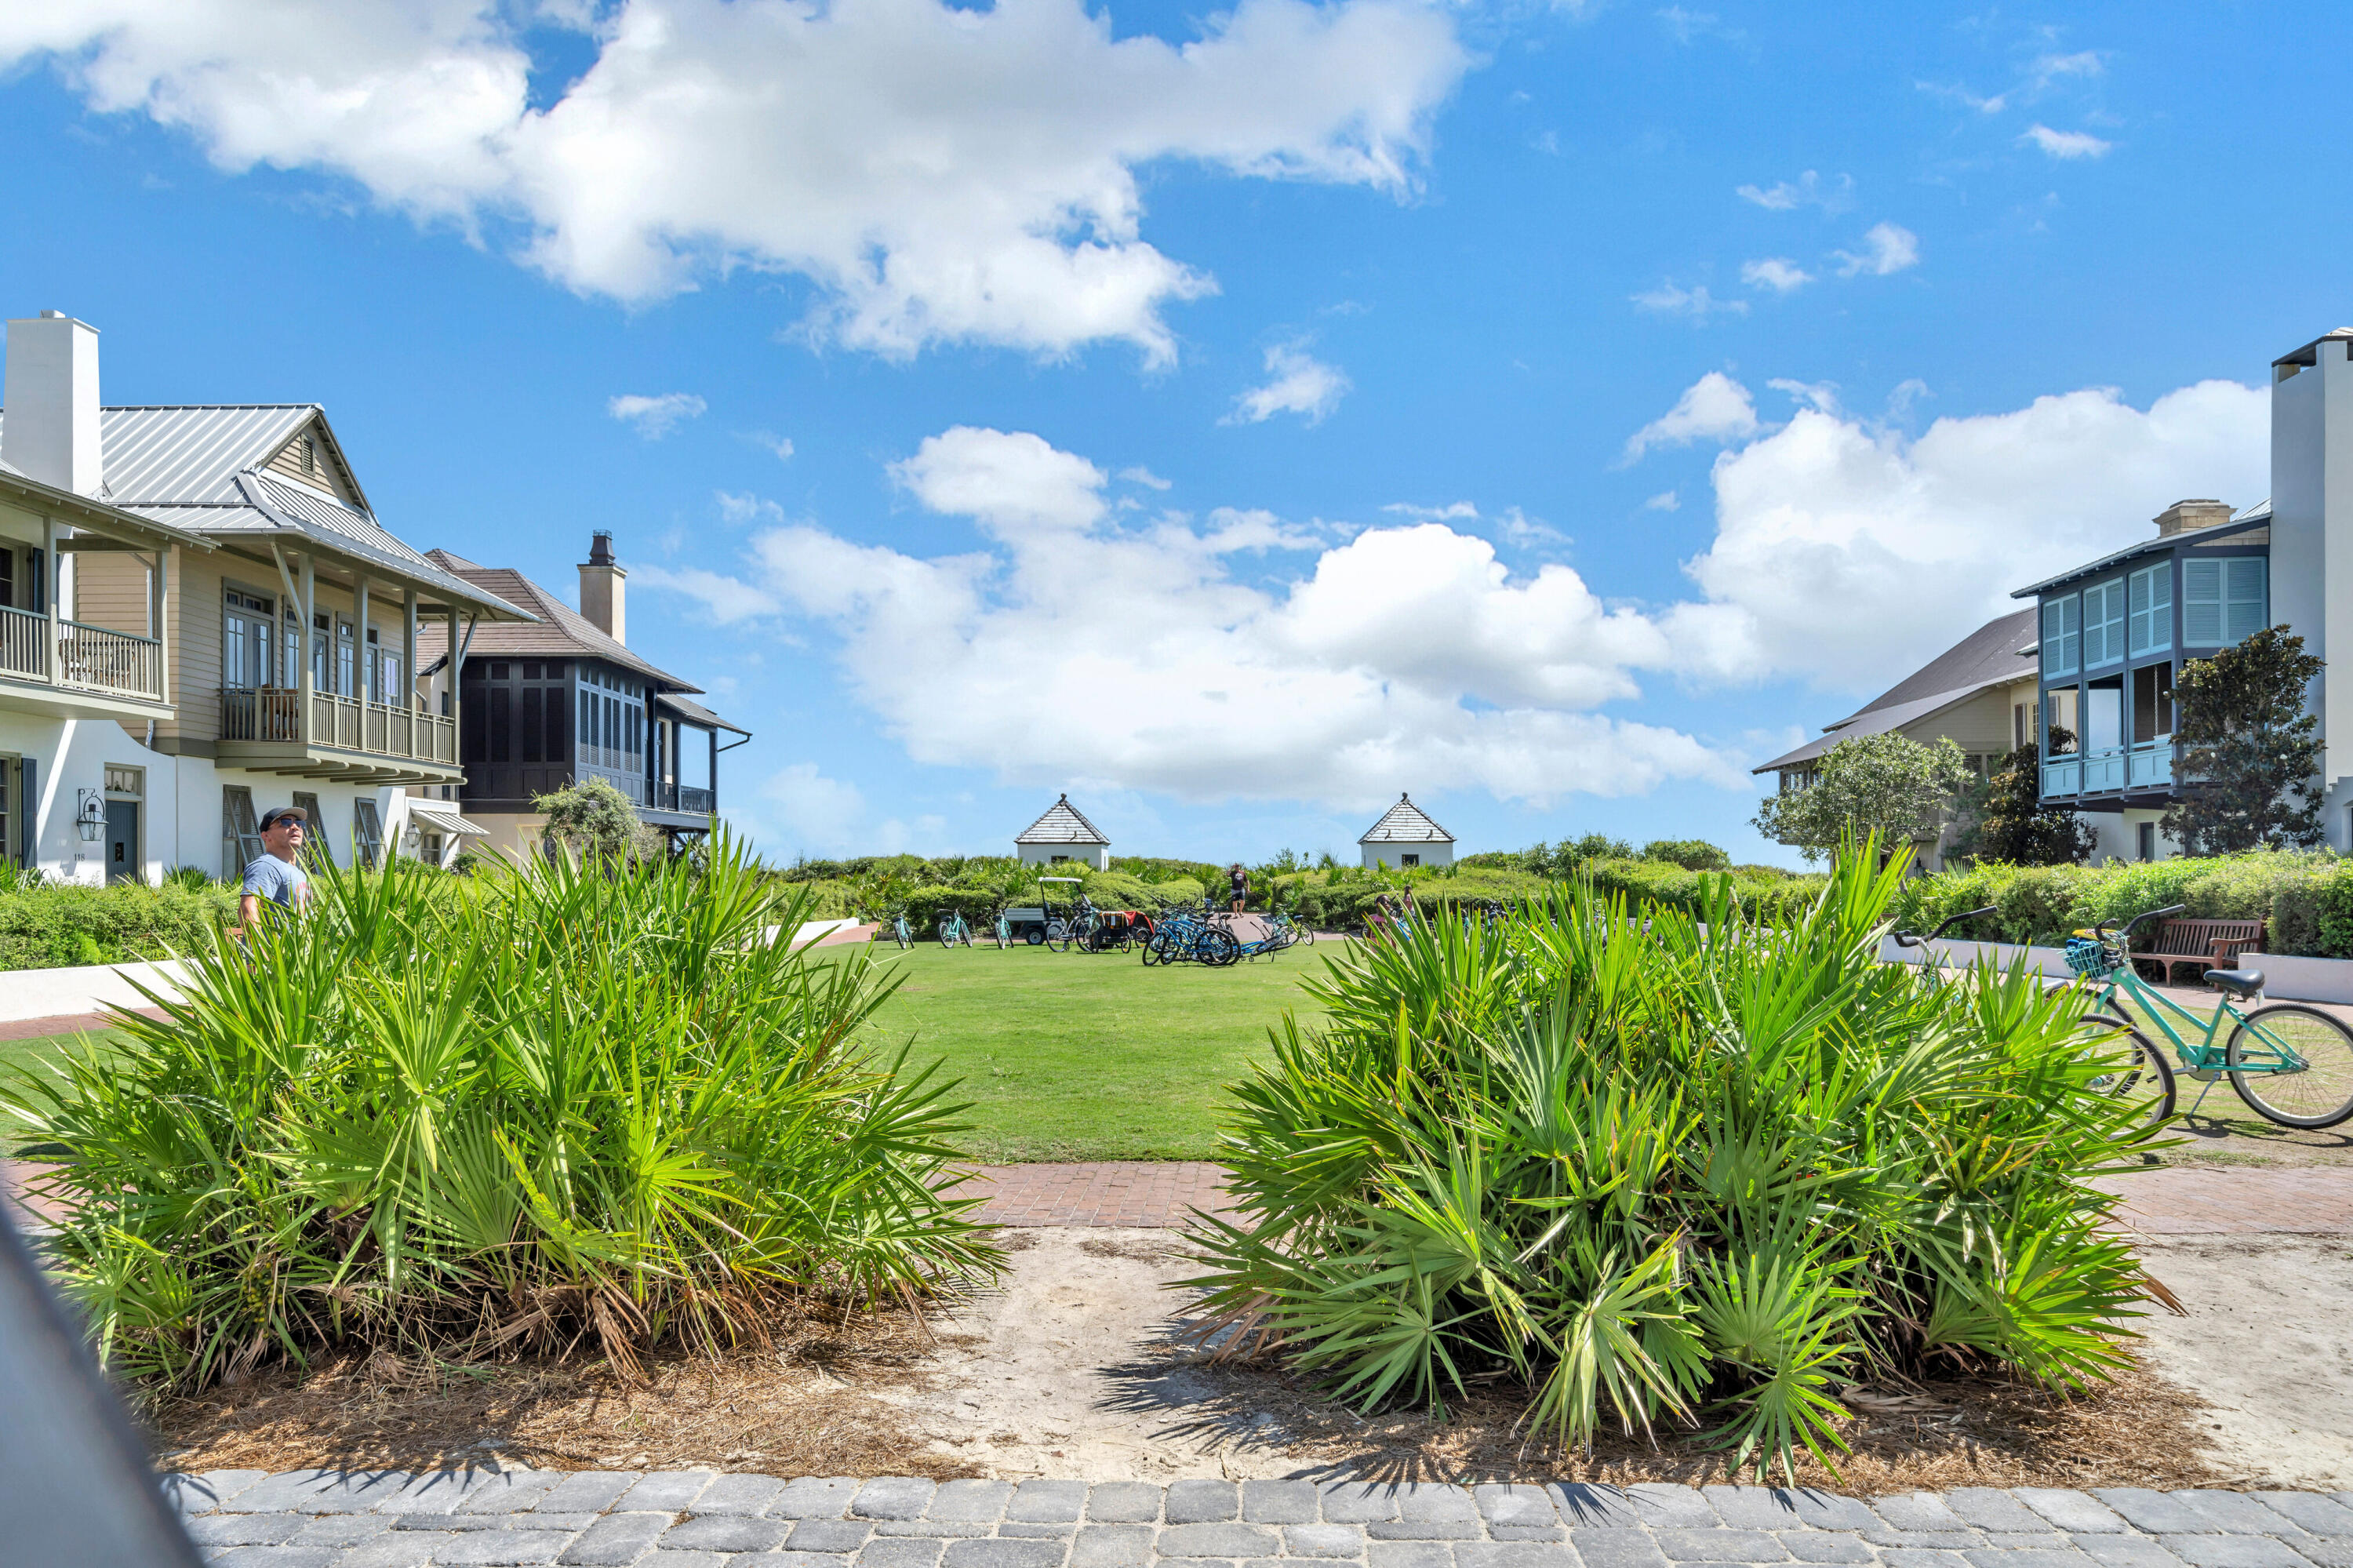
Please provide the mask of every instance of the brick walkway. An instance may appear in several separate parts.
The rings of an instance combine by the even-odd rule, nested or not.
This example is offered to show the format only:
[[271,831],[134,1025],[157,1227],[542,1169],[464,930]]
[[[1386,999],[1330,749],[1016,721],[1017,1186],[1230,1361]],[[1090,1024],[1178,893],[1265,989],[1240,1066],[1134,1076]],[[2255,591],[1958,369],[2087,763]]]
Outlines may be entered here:
[[1853,1564],[1862,1568],[2341,1568],[2353,1546],[2353,1510],[2321,1493],[1965,1489],[1862,1501],[1822,1493],[1741,1487],[1383,1484],[1328,1480],[1127,1482],[804,1478],[700,1472],[470,1472],[221,1471],[166,1480],[193,1533],[218,1568],[418,1568],[425,1564],[605,1564],[659,1568],[1668,1568],[1668,1564]]
[[1008,1226],[1116,1226],[1168,1227],[1182,1224],[1196,1207],[1218,1213],[1223,1209],[1225,1170],[1212,1163],[1120,1161],[1059,1164],[1021,1164],[980,1167],[968,1192],[988,1192],[988,1201],[979,1213],[985,1223]]
[[2166,1168],[2105,1181],[2100,1185],[2127,1196],[2118,1216],[2130,1228],[2149,1236],[2269,1234],[2327,1234],[2353,1233],[2353,1170],[2334,1167],[2274,1170]]

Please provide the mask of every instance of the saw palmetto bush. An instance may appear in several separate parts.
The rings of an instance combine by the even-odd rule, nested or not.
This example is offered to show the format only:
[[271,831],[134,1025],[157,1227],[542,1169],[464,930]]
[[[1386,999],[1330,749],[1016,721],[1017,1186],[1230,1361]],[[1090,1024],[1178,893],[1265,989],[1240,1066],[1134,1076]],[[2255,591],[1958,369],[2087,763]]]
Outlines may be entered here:
[[111,1364],[151,1383],[191,1386],[340,1343],[464,1356],[593,1345],[630,1373],[646,1350],[667,1343],[702,1351],[759,1339],[778,1308],[818,1297],[844,1307],[902,1300],[994,1268],[997,1260],[944,1175],[958,1125],[944,1087],[860,1046],[860,1027],[889,991],[861,949],[818,962],[765,936],[797,929],[806,911],[724,841],[697,864],[543,862],[457,880],[395,863],[381,873],[325,873],[311,913],[197,953],[193,985],[159,1020],[123,1017],[120,1047],[79,1054],[5,1094],[66,1210],[52,1255]]
[[1644,918],[1577,884],[1495,924],[1441,919],[1345,954],[1310,988],[1331,1011],[1323,1033],[1279,1032],[1271,1063],[1234,1087],[1223,1158],[1235,1171],[1236,1221],[1202,1220],[1208,1325],[1229,1349],[1282,1353],[1362,1407],[1408,1399],[1440,1406],[1474,1378],[1514,1377],[1532,1392],[1526,1422],[1546,1439],[1584,1446],[1604,1424],[1653,1436],[1698,1428],[1755,1467],[1841,1447],[1841,1389],[1873,1376],[2000,1367],[2066,1390],[2101,1381],[2124,1362],[2116,1340],[2153,1282],[2102,1221],[2116,1201],[2089,1181],[2137,1159],[2154,1132],[2101,1086],[2121,1052],[2084,1043],[2080,995],[2044,996],[2039,976],[1986,969],[1947,986],[1876,959],[1900,872],[1864,852],[1841,862],[1810,909],[1778,927],[1752,924],[1722,882],[1696,915],[1653,907]]

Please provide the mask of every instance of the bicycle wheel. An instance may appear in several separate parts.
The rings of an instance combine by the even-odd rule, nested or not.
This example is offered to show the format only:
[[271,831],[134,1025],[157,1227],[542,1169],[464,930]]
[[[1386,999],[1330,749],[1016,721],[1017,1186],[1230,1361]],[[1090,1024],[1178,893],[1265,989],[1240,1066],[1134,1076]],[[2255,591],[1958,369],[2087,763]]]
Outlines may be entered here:
[[1008,924],[1000,918],[995,928],[995,938],[997,948],[1002,951],[1011,946],[1011,938]]
[[1141,963],[1148,968],[1161,961],[1160,943],[1157,938],[1146,938],[1137,944],[1139,950]]
[[[2080,1022],[2078,1033],[2097,1038],[2101,1051],[2120,1057],[2128,1042],[2132,1059],[2093,1078],[2086,1086],[2092,1093],[2115,1100],[2131,1102],[2141,1107],[2134,1119],[2147,1126],[2164,1122],[2176,1109],[2176,1086],[2171,1065],[2147,1035],[2123,1019],[2111,1014],[2089,1013]],[[2124,1042],[2115,1039],[2121,1033]]]
[[2301,1129],[2334,1127],[2353,1116],[2353,1031],[2329,1013],[2306,1004],[2281,1001],[2253,1010],[2233,1031],[2226,1045],[2226,1061],[2233,1088],[2251,1109],[2274,1123]]
[[943,916],[937,923],[936,929],[937,938],[943,948],[953,949],[955,943],[955,924],[951,918]]
[[1208,966],[1222,967],[1234,963],[1240,956],[1240,946],[1232,935],[1220,929],[1212,928],[1203,933],[1199,948],[1200,961]]
[[1072,944],[1070,927],[1057,918],[1047,923],[1043,940],[1057,952],[1067,952]]

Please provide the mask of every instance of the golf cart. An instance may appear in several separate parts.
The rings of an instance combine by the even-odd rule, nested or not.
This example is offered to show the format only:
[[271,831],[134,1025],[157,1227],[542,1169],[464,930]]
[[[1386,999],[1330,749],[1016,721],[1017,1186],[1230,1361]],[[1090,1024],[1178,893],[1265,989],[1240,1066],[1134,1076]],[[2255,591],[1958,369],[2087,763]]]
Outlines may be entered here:
[[1014,939],[1034,945],[1051,943],[1060,950],[1067,950],[1071,937],[1071,925],[1067,916],[1055,911],[1046,889],[1046,884],[1065,884],[1076,889],[1083,885],[1079,878],[1039,877],[1041,906],[1008,907],[1004,914]]

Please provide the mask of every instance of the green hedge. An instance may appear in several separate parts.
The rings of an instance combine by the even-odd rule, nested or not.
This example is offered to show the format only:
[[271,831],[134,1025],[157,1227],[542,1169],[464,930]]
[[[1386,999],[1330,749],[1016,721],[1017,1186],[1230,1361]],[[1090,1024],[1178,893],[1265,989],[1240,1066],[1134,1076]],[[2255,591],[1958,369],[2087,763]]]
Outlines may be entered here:
[[158,888],[129,884],[100,887],[51,885],[0,890],[0,971],[162,959],[190,952],[207,940],[213,927],[234,916],[236,894],[227,885],[211,885],[200,891],[174,883]]
[[1950,933],[1955,937],[2056,946],[2073,930],[2178,904],[2192,917],[2263,919],[2269,922],[2265,950],[2282,955],[2353,958],[2353,863],[2327,852],[2257,851],[2233,856],[2084,866],[2021,867],[1994,863],[1910,879],[1894,903],[1894,916],[1900,927],[1925,931],[1954,914],[1990,904],[1997,915]]

